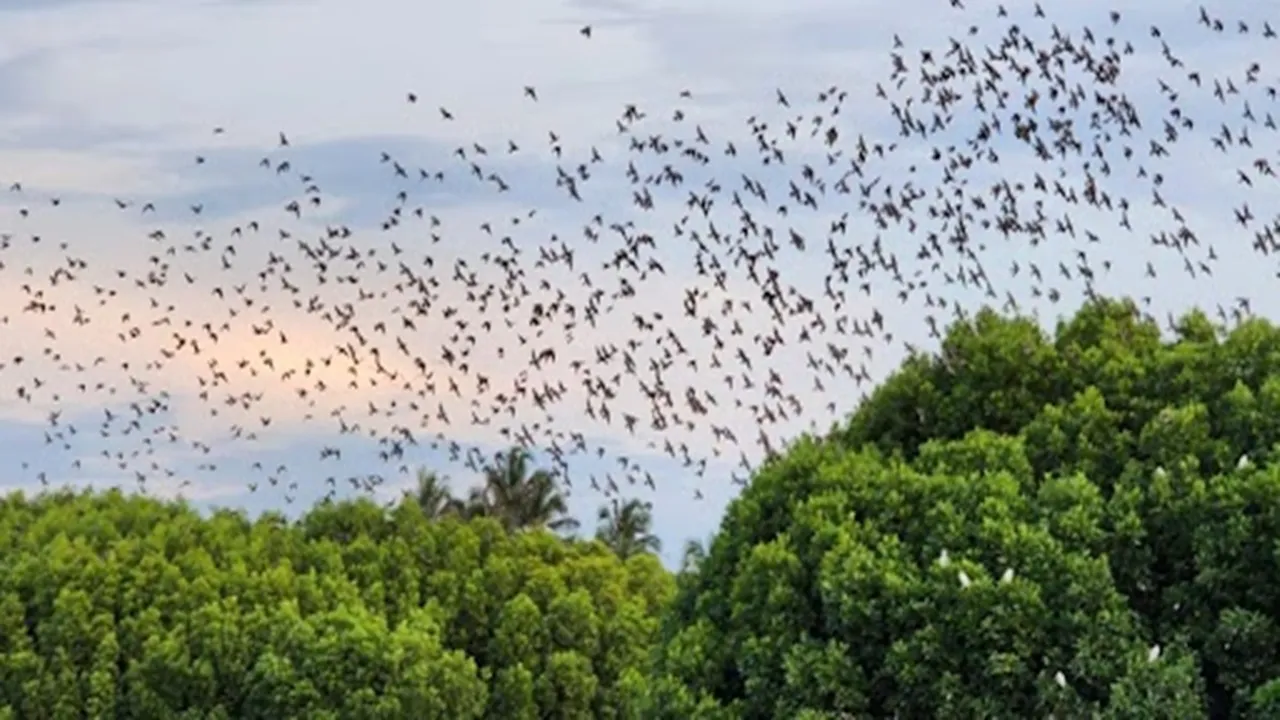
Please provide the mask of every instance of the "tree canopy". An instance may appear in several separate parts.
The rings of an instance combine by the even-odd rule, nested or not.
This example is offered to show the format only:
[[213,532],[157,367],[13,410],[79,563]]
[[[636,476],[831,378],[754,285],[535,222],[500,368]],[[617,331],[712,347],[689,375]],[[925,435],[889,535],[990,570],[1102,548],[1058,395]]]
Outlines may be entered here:
[[568,540],[541,530],[511,534],[496,519],[428,518],[417,502],[403,502],[389,512],[370,500],[319,505],[295,524],[271,513],[251,522],[241,514],[222,510],[207,519],[183,505],[121,495],[61,492],[31,500],[18,493],[0,501],[0,543],[6,550],[0,568],[0,717],[93,718],[616,718],[632,718],[660,617],[672,591],[672,579],[653,555],[637,554],[623,561],[600,543]]
[[984,312],[949,329],[938,354],[913,356],[830,438],[806,437],[765,466],[733,504],[697,571],[683,576],[664,633],[651,710],[652,717],[1095,717],[1118,718],[1273,717],[1280,711],[1280,545],[1280,467],[1272,462],[1280,432],[1280,330],[1258,318],[1222,332],[1198,312],[1183,317],[1168,339],[1129,302],[1096,301],[1046,335],[1032,320]]

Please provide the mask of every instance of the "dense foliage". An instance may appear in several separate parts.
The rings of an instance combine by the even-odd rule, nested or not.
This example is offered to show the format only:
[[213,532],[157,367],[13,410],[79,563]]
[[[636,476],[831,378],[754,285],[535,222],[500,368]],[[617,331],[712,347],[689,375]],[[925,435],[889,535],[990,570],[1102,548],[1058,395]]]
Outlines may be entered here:
[[97,495],[66,492],[30,500],[15,493],[0,506],[0,718],[493,718],[633,718],[660,612],[672,593],[672,578],[653,555],[636,554],[624,562],[600,542],[569,541],[543,530],[509,532],[498,519],[429,518],[417,502],[404,501],[389,512],[369,500],[318,506],[296,524],[272,514],[253,522],[226,510],[205,519],[183,505],[112,493]]
[[1113,718],[1280,717],[1280,466],[1272,463],[1280,430],[1280,332],[1264,320],[1250,320],[1224,334],[1196,312],[1183,319],[1170,340],[1127,303],[1096,302],[1047,337],[1034,322],[985,313],[950,330],[938,355],[913,357],[830,440],[805,439],[765,467],[731,509],[697,572],[684,575],[665,634],[650,717],[754,718],[921,717],[953,718],[1100,717]]
[[293,525],[272,514],[255,521],[225,510],[203,519],[184,505],[109,494],[11,495],[0,507],[0,717],[249,718],[842,718],[849,717],[1280,718],[1280,462],[1280,330],[1259,319],[1222,333],[1198,313],[1184,317],[1170,340],[1126,303],[1098,301],[1047,336],[1032,321],[985,314],[951,329],[937,355],[912,357],[830,438],[804,438],[760,469],[707,548],[690,547],[684,569],[674,578],[657,563],[648,507],[634,500],[604,506],[594,542],[562,537],[546,528],[570,529],[557,487],[518,450],[499,456],[471,496],[455,500],[440,479],[425,471],[407,499],[388,511],[369,501],[320,505]]

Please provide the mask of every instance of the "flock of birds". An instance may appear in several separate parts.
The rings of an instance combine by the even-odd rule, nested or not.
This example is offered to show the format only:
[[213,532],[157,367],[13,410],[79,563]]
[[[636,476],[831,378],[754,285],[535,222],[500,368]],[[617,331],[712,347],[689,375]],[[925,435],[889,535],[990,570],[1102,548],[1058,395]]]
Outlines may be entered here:
[[[1258,62],[1190,64],[1156,27],[1134,28],[1114,11],[1098,27],[1062,28],[1039,5],[1017,12],[997,8],[994,29],[978,26],[960,0],[947,0],[962,32],[938,47],[912,47],[894,35],[887,74],[872,88],[824,87],[807,96],[780,88],[740,130],[700,123],[697,93],[683,90],[671,108],[626,106],[613,121],[616,141],[592,146],[550,131],[541,147],[468,143],[428,164],[389,150],[376,159],[389,187],[385,214],[375,223],[344,223],[340,197],[325,195],[323,177],[282,132],[257,169],[286,200],[255,216],[208,218],[203,205],[120,198],[108,209],[150,223],[145,238],[108,250],[43,229],[74,201],[35,193],[16,178],[3,202],[17,209],[0,239],[4,323],[15,338],[37,338],[0,361],[12,413],[38,413],[47,420],[43,443],[21,466],[45,484],[83,473],[132,476],[142,487],[235,466],[253,491],[264,481],[293,503],[303,482],[370,492],[414,465],[429,445],[476,470],[490,459],[480,447],[519,444],[543,452],[563,479],[610,495],[664,482],[640,458],[665,452],[693,475],[731,473],[736,482],[795,433],[838,420],[893,362],[981,304],[1051,309],[1112,288],[1142,298],[1212,274],[1233,236],[1203,237],[1196,227],[1230,221],[1262,256],[1280,249],[1280,215],[1268,216],[1252,194],[1272,188],[1277,81]],[[316,479],[260,458],[276,433],[326,438],[316,451],[329,471]],[[1230,217],[1173,181],[1179,160],[1203,165],[1209,179],[1230,171]],[[1192,20],[1196,32],[1276,40],[1263,19],[1218,17],[1202,8]],[[505,214],[471,222],[451,220],[446,202],[460,196],[485,198]],[[405,105],[439,123],[467,123],[448,109],[407,92]],[[851,128],[844,118],[871,102],[886,109],[882,128]],[[1217,309],[1224,322],[1251,312],[1247,296]],[[581,475],[571,467],[575,454],[606,458]],[[1113,264],[1142,264],[1136,272],[1110,280]],[[584,26],[580,41],[608,42]],[[544,101],[530,84],[522,101]]]

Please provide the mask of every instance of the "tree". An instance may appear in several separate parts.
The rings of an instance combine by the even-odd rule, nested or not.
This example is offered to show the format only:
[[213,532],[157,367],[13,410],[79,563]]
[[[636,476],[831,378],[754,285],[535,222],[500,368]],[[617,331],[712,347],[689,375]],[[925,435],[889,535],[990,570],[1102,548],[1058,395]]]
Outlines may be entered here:
[[573,531],[580,523],[569,515],[566,497],[559,491],[554,474],[540,469],[530,472],[531,456],[527,450],[518,445],[496,456],[494,462],[484,469],[484,486],[472,492],[467,505],[473,514],[495,517],[509,530],[547,527],[555,531]]
[[414,500],[426,516],[433,519],[437,519],[453,514],[461,515],[465,513],[466,507],[465,502],[453,496],[446,483],[439,475],[424,468],[420,468],[417,473],[415,490],[411,493]]
[[1032,320],[984,312],[949,329],[937,354],[912,356],[832,437],[805,437],[760,469],[747,490],[733,502],[706,556],[681,577],[647,696],[647,717],[994,717],[1272,717],[1280,684],[1280,474],[1280,331],[1264,320],[1251,319],[1227,332],[1190,313],[1168,339],[1130,303],[1099,299],[1046,335]]
[[644,696],[648,657],[673,588],[672,579],[651,556],[636,556],[625,562],[596,543],[573,542],[539,529],[511,534],[492,518],[436,523],[412,495],[388,511],[369,499],[320,504],[294,524],[272,514],[252,522],[241,514],[222,510],[205,519],[185,505],[114,493],[66,492],[29,499],[18,493],[0,499],[0,539],[6,552],[0,567],[0,717],[122,717],[466,719],[540,717],[631,718]]
[[600,506],[598,513],[599,526],[595,535],[624,560],[637,552],[652,552],[656,553],[661,551],[661,540],[651,532],[652,520],[652,505],[633,498],[620,503],[615,497],[611,504]]
[[695,539],[690,539],[685,542],[682,554],[680,568],[681,572],[687,574],[696,573],[700,562],[705,558],[707,552],[704,543]]

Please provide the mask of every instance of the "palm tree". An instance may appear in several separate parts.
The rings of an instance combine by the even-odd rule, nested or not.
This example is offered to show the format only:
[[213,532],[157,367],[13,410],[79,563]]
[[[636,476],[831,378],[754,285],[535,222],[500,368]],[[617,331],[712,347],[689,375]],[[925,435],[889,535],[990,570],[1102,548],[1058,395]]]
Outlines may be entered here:
[[561,493],[552,474],[541,469],[530,472],[530,455],[526,449],[518,446],[497,455],[494,463],[484,469],[485,479],[483,486],[473,491],[468,503],[472,513],[495,517],[510,530],[544,527],[557,531],[572,530],[578,528],[579,522],[568,515],[568,508],[565,495]]
[[451,514],[465,514],[465,503],[453,496],[445,481],[434,472],[429,471],[424,468],[420,468],[417,473],[416,487],[411,493],[407,493],[429,519],[439,519]]
[[610,505],[600,506],[598,514],[600,525],[597,530],[596,537],[610,547],[620,557],[625,559],[638,552],[661,552],[661,539],[650,532],[652,524],[652,504],[632,498],[620,504],[615,497]]
[[681,561],[681,574],[696,574],[707,555],[707,551],[706,547],[702,542],[695,539],[686,540]]

